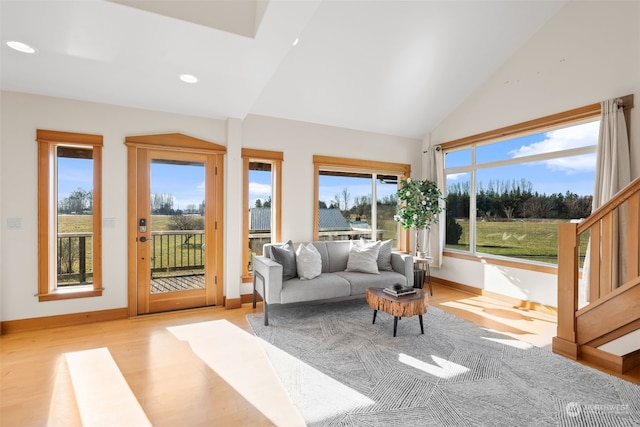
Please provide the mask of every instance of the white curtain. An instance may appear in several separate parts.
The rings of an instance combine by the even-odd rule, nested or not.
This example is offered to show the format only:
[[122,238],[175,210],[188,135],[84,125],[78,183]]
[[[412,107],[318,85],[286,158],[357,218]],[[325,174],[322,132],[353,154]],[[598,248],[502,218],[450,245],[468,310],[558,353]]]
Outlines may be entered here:
[[[631,182],[630,165],[630,150],[625,120],[621,99],[612,99],[601,102],[601,117],[597,155],[592,210],[593,212],[608,201],[618,192]],[[613,266],[613,280],[618,280],[614,287],[624,283],[624,269],[619,267],[626,264],[626,251],[615,251],[616,248],[624,247],[626,217],[619,215],[618,220],[614,222],[614,259],[619,259]],[[579,306],[583,306],[589,299],[589,260],[591,255],[588,248],[586,255],[583,271],[583,278],[580,283],[580,297]]]
[[[426,170],[425,179],[435,182],[442,193],[444,194],[445,179],[444,176],[444,158],[443,153],[439,146],[434,147],[430,143],[425,152]],[[445,212],[440,215],[439,224],[431,226],[430,244],[430,254],[433,259],[431,266],[438,268],[442,266],[443,253],[445,236]]]

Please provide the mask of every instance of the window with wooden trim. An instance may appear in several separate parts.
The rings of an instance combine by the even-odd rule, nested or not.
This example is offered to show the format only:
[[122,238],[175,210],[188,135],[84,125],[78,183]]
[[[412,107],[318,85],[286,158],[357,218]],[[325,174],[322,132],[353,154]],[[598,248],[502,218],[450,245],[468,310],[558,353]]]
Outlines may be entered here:
[[401,232],[398,224],[394,219],[397,209],[396,194],[399,180],[410,176],[410,165],[393,163],[321,156],[314,156],[315,183],[314,240],[345,240],[362,238],[377,240],[393,240],[393,248],[408,252],[409,246],[407,232]]
[[243,279],[248,280],[252,277],[253,271],[252,261],[254,256],[261,255],[263,244],[280,241],[281,225],[281,173],[283,157],[283,152],[251,149],[242,149],[244,179],[243,238]]
[[103,138],[99,135],[37,130],[38,160],[38,298],[42,301],[98,296],[102,295],[102,232],[101,179]]
[[[445,249],[450,254],[463,253],[507,259],[526,268],[526,264],[557,264],[557,226],[559,222],[580,220],[590,214],[595,175],[600,110],[599,103],[578,109],[444,144],[447,210]],[[587,235],[579,248],[582,256],[586,250]]]

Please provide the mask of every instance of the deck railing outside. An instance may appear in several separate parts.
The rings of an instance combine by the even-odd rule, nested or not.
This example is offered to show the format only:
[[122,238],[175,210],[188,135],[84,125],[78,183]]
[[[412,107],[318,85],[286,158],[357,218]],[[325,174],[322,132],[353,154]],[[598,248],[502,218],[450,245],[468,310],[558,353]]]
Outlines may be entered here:
[[204,273],[204,253],[205,249],[204,230],[173,230],[171,231],[152,231],[152,240],[151,269],[152,273],[164,273],[174,275],[180,275],[187,271],[191,274],[196,273]]
[[[151,271],[153,277],[177,276],[191,274],[204,274],[205,245],[204,230],[172,230],[170,231],[151,231]],[[71,286],[85,285],[92,282],[93,269],[92,258],[92,232],[83,232],[79,233],[58,233],[57,266],[58,286]],[[370,238],[371,230],[352,230],[354,231],[321,232],[320,240],[342,240],[363,237]],[[263,233],[250,234],[250,247],[258,254],[262,254],[262,245],[270,240],[270,236]],[[378,234],[378,239],[382,239],[382,229]]]
[[[151,267],[152,275],[160,276],[204,273],[204,230],[177,230],[175,231],[152,231],[151,236]],[[59,287],[87,285],[92,282],[93,275],[92,244],[92,232],[59,233],[57,239],[57,278]]]
[[93,273],[92,252],[92,232],[77,232],[73,233],[59,233],[57,237],[57,281],[58,286],[85,285],[92,282]]

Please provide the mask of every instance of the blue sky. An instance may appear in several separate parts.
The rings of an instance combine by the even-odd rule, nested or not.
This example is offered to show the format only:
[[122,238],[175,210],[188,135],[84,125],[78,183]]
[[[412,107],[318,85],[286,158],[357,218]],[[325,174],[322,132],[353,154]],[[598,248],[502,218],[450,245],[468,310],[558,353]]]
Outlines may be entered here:
[[58,157],[58,198],[61,200],[69,196],[71,192],[79,188],[86,190],[92,189],[93,185],[92,168],[92,159],[85,159],[62,157]]
[[172,194],[174,198],[174,209],[186,209],[188,205],[195,205],[196,209],[204,200],[205,196],[205,171],[204,164],[198,165],[178,165],[158,163],[152,163],[151,170],[151,194],[158,193]]
[[[508,181],[525,179],[534,184],[534,190],[542,194],[564,193],[568,190],[579,195],[592,194],[595,165],[595,153],[570,159],[552,160],[478,172],[479,181],[487,185],[489,180],[500,181]],[[597,144],[599,121],[484,146],[478,148],[477,157],[478,163],[500,160],[556,150],[588,146]],[[152,166],[152,193],[171,193],[174,197],[174,208],[184,209],[190,204],[199,205],[204,199],[204,166],[171,165],[155,163]],[[66,197],[74,190],[78,188],[88,189],[92,187],[91,160],[59,158],[58,191],[59,199]],[[334,198],[346,185],[349,189],[352,203],[355,197],[371,194],[371,183],[369,179],[322,176],[319,194],[320,199],[329,205]],[[271,172],[251,171],[249,187],[250,195],[250,206],[254,206],[256,199],[266,200],[271,195]],[[467,149],[446,155],[447,167],[468,164],[470,157]],[[391,185],[378,185],[378,198],[395,193],[395,187]],[[450,183],[455,179],[464,180],[464,176],[449,176]]]
[[[566,158],[547,160],[478,171],[478,183],[487,186],[490,181],[520,181],[524,179],[533,184],[533,191],[542,194],[566,193],[567,190],[579,195],[589,195],[593,193],[596,155],[595,153]],[[599,121],[595,121],[570,127],[477,147],[476,164],[522,157],[562,150],[597,145]],[[446,154],[446,168],[471,164],[470,149]],[[448,175],[448,183],[470,180],[468,175]]]
[[[197,208],[204,199],[205,171],[203,164],[199,166],[191,165],[173,165],[157,163],[152,163],[151,172],[151,193],[168,193],[174,195],[174,209],[184,209],[190,204],[194,204]],[[59,157],[58,162],[58,200],[63,199],[79,187],[87,190],[92,188],[92,160],[68,158]]]
[[[319,200],[325,202],[328,208],[336,197],[335,196],[341,194],[344,188],[348,187],[350,199],[348,208],[352,207],[355,197],[368,196],[372,194],[372,183],[370,178],[356,178],[333,176],[322,175],[319,181],[320,185],[319,192]],[[377,197],[379,200],[388,195],[395,194],[398,186],[389,184],[381,185],[378,182],[377,190]]]
[[271,186],[271,172],[267,171],[251,170],[249,177],[249,206],[254,207],[257,199],[259,199],[263,202],[269,199],[272,193]]

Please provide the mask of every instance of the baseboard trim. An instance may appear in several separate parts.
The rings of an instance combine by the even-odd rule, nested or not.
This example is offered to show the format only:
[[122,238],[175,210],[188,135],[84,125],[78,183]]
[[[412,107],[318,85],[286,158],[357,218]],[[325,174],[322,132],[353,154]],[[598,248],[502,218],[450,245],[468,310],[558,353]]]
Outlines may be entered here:
[[225,308],[228,309],[236,309],[241,308],[242,303],[242,299],[240,298],[226,298],[225,301]]
[[497,293],[451,281],[444,279],[432,277],[432,283],[448,287],[475,295],[485,296],[511,304],[515,307],[527,310],[532,310],[552,315],[557,317],[557,308],[539,303],[530,301],[522,300]]
[[[250,294],[242,294],[241,297],[241,303],[243,304],[252,303],[253,301],[253,295],[252,293]],[[262,297],[258,294],[256,297],[256,301],[258,302],[262,302]]]
[[579,355],[580,360],[605,369],[621,374],[623,373],[623,357],[612,354],[599,349],[587,346],[580,346]]
[[0,333],[6,334],[70,326],[74,326],[99,322],[124,319],[128,318],[128,308],[123,308],[77,313],[43,317],[4,321],[0,325]]
[[625,373],[630,370],[639,366],[640,366],[640,349],[639,349],[622,357],[622,373]]
[[574,360],[578,360],[578,355],[579,349],[577,343],[568,341],[564,339],[557,337],[552,337],[552,351],[555,353]]

